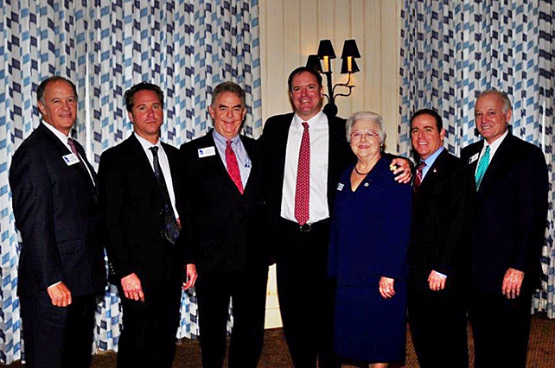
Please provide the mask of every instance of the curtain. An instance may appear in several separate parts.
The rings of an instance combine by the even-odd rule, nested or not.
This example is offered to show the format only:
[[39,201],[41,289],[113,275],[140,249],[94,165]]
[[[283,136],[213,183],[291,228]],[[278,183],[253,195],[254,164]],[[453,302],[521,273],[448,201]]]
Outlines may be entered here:
[[449,152],[459,156],[461,148],[481,139],[474,125],[473,109],[477,94],[482,91],[494,88],[508,93],[513,105],[512,131],[514,135],[538,146],[543,150],[549,170],[550,187],[548,199],[549,207],[542,258],[543,273],[542,288],[534,294],[533,311],[545,311],[550,318],[555,318],[555,249],[553,245],[555,192],[552,184],[555,180],[553,143],[555,93],[555,26],[555,6],[551,0],[519,0],[515,1],[479,0],[448,1],[422,0],[405,0],[401,14],[402,22],[401,71],[401,122],[398,128],[400,133],[398,151],[409,155],[411,150],[410,131],[410,115],[418,109],[427,107],[436,109],[443,118],[446,131],[445,144]]
[[[19,145],[39,123],[35,91],[41,80],[55,74],[69,78],[76,84],[79,97],[78,118],[75,128],[77,138],[86,149],[88,158],[96,169],[101,152],[127,138],[132,131],[124,105],[123,93],[136,82],[149,81],[160,85],[166,96],[165,121],[162,130],[162,141],[178,146],[206,133],[212,126],[207,110],[213,86],[229,79],[243,86],[247,94],[247,116],[243,133],[256,139],[262,132],[258,13],[258,0],[121,0],[108,2],[99,0],[38,1],[34,0],[0,0],[0,278],[0,362],[9,363],[22,358],[23,347],[17,294],[17,265],[20,245],[14,222],[8,176],[11,157]],[[97,312],[94,349],[116,349],[120,331],[121,313],[117,292],[114,286],[109,286]],[[196,300],[194,294],[184,293],[182,300],[182,317],[177,338],[198,336]]]

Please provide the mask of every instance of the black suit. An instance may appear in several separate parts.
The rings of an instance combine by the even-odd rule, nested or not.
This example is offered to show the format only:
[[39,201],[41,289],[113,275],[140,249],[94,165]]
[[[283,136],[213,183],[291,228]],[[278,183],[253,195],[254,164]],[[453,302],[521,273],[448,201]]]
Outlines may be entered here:
[[[16,224],[21,233],[22,243],[19,267],[18,292],[20,298],[27,367],[90,367],[90,362],[96,301],[94,296],[103,292],[105,284],[105,272],[96,189],[91,177],[83,165],[78,162],[68,166],[62,157],[72,153],[47,127],[41,124],[21,145],[13,157],[10,170],[10,181],[13,197],[13,206]],[[69,307],[54,307],[45,289],[58,282],[63,282],[71,292],[72,302]],[[86,157],[83,148],[75,141],[76,148],[85,163]],[[88,167],[94,178],[94,171],[87,161]]]
[[[471,246],[471,301],[469,313],[473,327],[476,351],[476,368],[496,366],[511,367],[525,367],[530,324],[530,306],[532,293],[539,281],[539,277],[542,273],[540,262],[541,249],[543,245],[547,214],[547,197],[548,183],[545,159],[540,149],[515,137],[509,132],[492,158],[476,195],[475,216]],[[510,301],[500,293],[504,275],[509,267],[525,272],[520,296]],[[465,148],[462,152],[463,161],[469,163],[469,168],[474,174],[478,161],[478,157],[484,143],[480,141]]]
[[[231,179],[215,145],[212,130],[207,135],[181,146],[184,162],[183,172],[188,176],[182,187],[186,208],[184,232],[178,240],[189,246],[189,258],[197,266],[198,277],[196,288],[199,310],[199,320],[203,367],[222,367],[225,351],[226,326],[230,296],[232,300],[234,322],[230,346],[229,367],[255,368],[262,350],[265,298],[268,268],[267,254],[266,211],[264,200],[262,169],[257,143],[248,137],[239,136],[251,161],[251,170],[242,195]],[[211,155],[201,155],[199,149],[213,148]]]
[[[301,233],[298,224],[281,218],[282,194],[286,151],[289,131],[294,114],[290,113],[285,115],[275,116],[267,120],[261,140],[265,154],[265,165],[268,193],[268,206],[271,226],[270,237],[273,244],[277,265],[278,294],[285,335],[295,367],[315,367],[317,356],[320,356],[320,367],[339,367],[339,363],[333,355],[331,346],[333,306],[332,297],[333,290],[327,279],[327,265],[329,238],[329,220],[318,221],[309,233]],[[328,181],[327,186],[328,205],[331,213],[338,180],[344,168],[354,157],[346,140],[345,131],[345,120],[337,117],[328,117],[329,129]]]
[[[99,183],[101,203],[109,236],[108,252],[110,263],[111,279],[118,287],[123,309],[123,329],[119,342],[118,367],[171,367],[175,350],[175,337],[179,321],[179,310],[185,262],[182,249],[166,240],[164,231],[165,227],[164,204],[160,188],[150,163],[153,157],[148,157],[134,133],[127,140],[103,153],[100,160],[99,173]],[[180,158],[178,149],[162,143],[162,147],[168,158],[178,211],[180,212],[180,201],[177,189],[180,184]],[[136,301],[126,298],[121,287],[121,278],[136,273],[140,281],[145,297],[145,302]]]
[[[438,156],[428,171],[423,181],[413,195],[413,219],[411,229],[411,239],[408,251],[408,257],[410,273],[408,281],[408,306],[410,327],[420,366],[424,368],[457,367],[468,367],[465,293],[468,276],[469,239],[468,235],[471,216],[474,182],[464,162],[444,150]],[[447,276],[445,288],[439,292],[430,290],[428,278],[432,269]]]

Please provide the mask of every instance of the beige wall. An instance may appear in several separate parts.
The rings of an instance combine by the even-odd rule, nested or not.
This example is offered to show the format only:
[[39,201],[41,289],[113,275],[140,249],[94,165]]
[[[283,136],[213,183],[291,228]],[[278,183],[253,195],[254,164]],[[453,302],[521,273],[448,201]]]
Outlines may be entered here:
[[[262,114],[264,120],[273,115],[292,111],[287,94],[287,79],[290,72],[299,66],[305,65],[309,54],[316,54],[320,39],[331,39],[337,58],[333,60],[334,83],[345,82],[348,76],[340,74],[341,56],[344,40],[354,38],[362,57],[356,61],[361,71],[354,75],[356,85],[351,96],[346,98],[341,97],[336,100],[340,116],[345,117],[356,111],[369,110],[379,113],[384,117],[386,128],[388,151],[393,153],[396,149],[399,97],[399,79],[400,13],[401,0],[260,0],[261,61],[262,73]],[[275,268],[271,267],[267,303],[266,328],[281,326],[275,281]]]
[[356,60],[361,71],[354,75],[355,89],[350,97],[339,97],[336,101],[339,108],[339,115],[346,118],[353,112],[364,110],[370,110],[383,115],[386,127],[388,151],[395,151],[396,146],[399,98],[399,57],[400,35],[400,12],[401,0],[260,0],[261,61],[262,73],[262,109],[263,119],[276,114],[291,111],[287,95],[287,77],[292,70],[299,66],[305,65],[309,54],[316,54],[320,39],[331,39],[337,58],[332,61],[334,83],[345,82],[348,76],[340,73],[341,61],[340,57],[344,41],[352,38],[356,40],[362,58]]

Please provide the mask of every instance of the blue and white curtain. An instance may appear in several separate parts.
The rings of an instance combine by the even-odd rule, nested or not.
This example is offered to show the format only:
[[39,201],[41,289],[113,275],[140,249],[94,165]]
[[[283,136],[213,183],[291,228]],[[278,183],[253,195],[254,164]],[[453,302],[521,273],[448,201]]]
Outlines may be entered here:
[[428,107],[436,109],[443,116],[446,132],[445,145],[452,154],[459,155],[461,148],[480,139],[474,125],[473,110],[476,97],[479,92],[492,88],[507,92],[513,104],[513,115],[512,128],[513,134],[540,147],[543,151],[548,165],[550,182],[549,207],[542,262],[545,275],[542,284],[542,289],[535,294],[533,307],[534,311],[546,311],[550,318],[555,318],[555,249],[553,245],[555,234],[553,205],[555,201],[554,139],[555,115],[555,6],[551,0],[405,0],[402,11],[401,88],[401,122],[398,128],[400,135],[398,149],[403,154],[410,154],[410,115],[418,109]]
[[[19,145],[39,123],[35,91],[41,80],[55,74],[65,76],[76,83],[79,96],[78,119],[75,132],[96,169],[101,152],[127,138],[132,130],[124,105],[123,93],[136,82],[149,81],[160,85],[166,94],[165,122],[161,140],[177,146],[205,134],[212,125],[207,112],[212,87],[225,80],[231,80],[243,86],[247,93],[248,112],[244,133],[256,139],[262,132],[258,13],[258,0],[120,0],[116,1],[86,0],[47,1],[25,0],[0,0],[0,279],[0,362],[9,363],[22,357],[22,342],[19,304],[16,294],[19,245],[12,212],[8,173],[12,155]],[[120,307],[116,290],[112,285],[98,309],[94,346],[99,349],[116,349],[120,330]],[[198,335],[196,303],[193,295],[183,294],[182,319],[178,337],[190,337]]]

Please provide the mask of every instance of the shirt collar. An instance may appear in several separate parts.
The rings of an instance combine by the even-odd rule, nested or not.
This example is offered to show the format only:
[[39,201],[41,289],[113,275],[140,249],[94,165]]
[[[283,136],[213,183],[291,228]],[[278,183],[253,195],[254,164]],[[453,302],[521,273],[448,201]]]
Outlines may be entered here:
[[[227,144],[227,140],[229,140],[215,130],[214,128],[212,132],[213,138],[216,144],[222,144],[220,145],[226,146]],[[232,146],[235,146],[239,140],[240,139],[239,134],[238,134],[231,138]]]
[[149,150],[152,147],[156,146],[162,149],[161,142],[160,138],[156,144],[152,144],[151,142],[140,136],[134,132],[135,133],[133,133],[145,151],[145,152]]
[[42,124],[48,129],[61,141],[67,146],[68,144],[68,140],[69,136],[67,136],[63,133],[48,123],[43,121]]
[[427,158],[423,160],[421,160],[421,162],[425,162],[427,167],[431,167],[434,163],[438,156],[443,152],[445,148],[442,146],[438,149],[431,155]]
[[490,144],[484,139],[484,147],[483,147],[485,150],[485,147],[490,146],[490,150],[494,152],[497,150],[507,135],[508,135],[509,130],[507,127],[507,129],[503,135]]
[[318,124],[321,124],[327,120],[323,120],[327,117],[326,116],[323,112],[324,111],[321,111],[311,118],[307,120],[304,120],[296,114],[294,116],[293,123],[301,127],[303,122],[307,122],[310,126],[314,126]]

